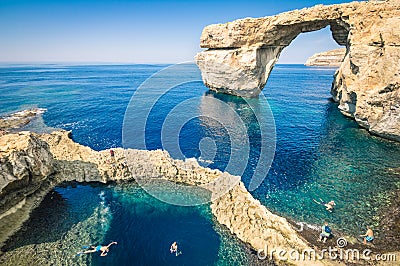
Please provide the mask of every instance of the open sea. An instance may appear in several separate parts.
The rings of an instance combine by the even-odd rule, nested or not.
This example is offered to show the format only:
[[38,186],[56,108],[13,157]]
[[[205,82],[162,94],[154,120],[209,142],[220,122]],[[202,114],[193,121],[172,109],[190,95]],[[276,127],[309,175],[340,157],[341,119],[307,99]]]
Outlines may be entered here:
[[[388,205],[394,191],[400,188],[400,181],[390,169],[400,168],[400,144],[370,135],[352,120],[342,115],[330,98],[330,89],[335,69],[306,67],[301,65],[276,65],[263,92],[268,102],[275,124],[276,146],[271,166],[260,186],[250,193],[273,212],[285,217],[312,225],[320,225],[327,219],[332,228],[353,236],[363,233],[367,224],[375,227],[379,238],[380,211]],[[209,204],[187,207],[168,204],[153,197],[134,183],[119,184],[66,184],[55,188],[33,212],[31,217],[3,248],[4,252],[14,252],[26,246],[43,245],[72,241],[79,232],[85,231],[91,244],[95,245],[118,241],[106,258],[97,254],[85,255],[87,265],[251,265],[248,249],[213,218]],[[46,65],[0,65],[0,115],[33,107],[47,108],[46,112],[27,129],[41,131],[57,128],[71,130],[74,140],[95,150],[119,147],[139,147],[134,136],[124,134],[124,125],[135,104],[131,99],[142,83],[168,65]],[[244,100],[237,97],[209,92],[202,82],[194,81],[180,84],[161,96],[152,107],[146,121],[144,146],[150,150],[164,148],[175,158],[197,158],[202,165],[223,170],[228,169],[230,151],[234,149],[233,138],[222,124],[207,118],[205,114],[212,113],[214,117],[229,117],[229,112],[212,104],[216,100],[228,105],[243,123],[248,136],[249,157],[242,175],[243,182],[248,186],[260,156],[259,141],[262,127],[250,108],[264,105],[259,99]],[[181,151],[169,150],[163,131],[166,122],[178,132],[177,142]],[[337,207],[331,214],[312,200],[335,200]],[[179,105],[191,99],[191,111],[198,115],[182,122],[187,110]],[[182,253],[177,257],[169,253],[169,245],[176,240]],[[49,253],[41,255],[56,264],[62,265],[61,258]],[[72,247],[62,251],[73,259],[76,249]],[[214,152],[209,154],[201,147],[207,142]],[[193,65],[187,69],[195,74],[197,68]],[[130,115],[129,122],[135,124],[135,120]],[[160,85],[165,81],[157,76]],[[146,97],[140,103],[146,104]]]

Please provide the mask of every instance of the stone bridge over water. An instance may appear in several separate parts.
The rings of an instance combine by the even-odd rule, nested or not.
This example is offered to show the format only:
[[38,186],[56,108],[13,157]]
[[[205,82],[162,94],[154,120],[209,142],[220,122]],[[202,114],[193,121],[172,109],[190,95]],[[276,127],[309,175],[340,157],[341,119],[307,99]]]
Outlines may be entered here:
[[246,18],[223,24],[210,25],[204,28],[200,43],[201,47],[208,49],[196,55],[196,62],[201,70],[204,83],[212,90],[244,97],[257,97],[266,84],[271,71],[281,52],[288,45],[301,33],[315,31],[330,25],[333,39],[339,44],[346,46],[346,56],[341,66],[335,75],[331,90],[334,100],[339,102],[339,109],[346,115],[352,117],[363,127],[375,134],[395,140],[400,141],[400,26],[400,1],[384,1],[356,2],[328,6],[320,5],[310,8],[282,13],[275,16],[259,18]]

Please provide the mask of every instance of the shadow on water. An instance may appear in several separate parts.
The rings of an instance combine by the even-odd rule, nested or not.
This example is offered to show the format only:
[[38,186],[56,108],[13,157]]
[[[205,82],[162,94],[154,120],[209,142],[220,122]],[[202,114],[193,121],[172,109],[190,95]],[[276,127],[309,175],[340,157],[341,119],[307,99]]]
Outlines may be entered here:
[[[39,224],[51,224],[54,230],[61,233],[65,232],[65,222],[61,217],[66,217],[68,206],[64,198],[56,191],[53,190],[47,194],[41,203],[38,208],[34,209],[30,218],[17,233],[14,234],[13,237],[6,242],[2,249],[4,251],[11,250],[26,245],[33,244],[37,244],[45,242],[54,241],[60,237],[57,235],[49,235],[46,230],[35,230]],[[73,223],[69,226],[72,227]]]
[[39,206],[33,210],[28,220],[22,225],[21,229],[14,234],[5,244],[2,249],[4,251],[10,251],[27,245],[54,242],[58,240],[70,230],[75,224],[88,218],[93,211],[98,201],[95,197],[82,197],[79,193],[84,193],[88,194],[94,187],[101,187],[101,184],[92,184],[85,186],[70,182],[62,184],[49,192],[43,199]]
[[[237,115],[238,121],[232,121],[231,124],[236,125],[244,124],[248,138],[248,143],[243,142],[241,145],[247,145],[249,148],[249,154],[240,158],[246,162],[246,166],[243,173],[240,173],[243,182],[248,187],[251,180],[254,176],[256,168],[258,164],[265,165],[264,173],[267,174],[268,168],[266,156],[261,159],[262,145],[267,146],[270,153],[266,155],[277,160],[272,162],[272,167],[280,162],[281,157],[290,165],[301,164],[304,172],[308,170],[308,164],[296,161],[292,161],[284,156],[274,156],[275,151],[278,155],[283,154],[285,150],[274,150],[275,134],[275,125],[272,112],[260,98],[249,98],[245,99],[232,95],[216,93],[212,91],[208,91],[202,99],[214,98],[225,103],[233,109]],[[221,146],[221,154],[217,153],[213,164],[209,165],[211,168],[226,169],[222,167],[229,162],[232,150],[230,143],[225,139],[216,139],[217,146]],[[293,186],[299,185],[292,182],[282,182],[283,176],[278,176],[267,180],[263,184],[278,189],[289,189]],[[214,132],[224,132],[223,125],[209,122],[204,118],[200,126],[204,132],[211,131],[214,136],[219,135]],[[212,100],[208,105],[206,100],[203,100],[199,108],[207,113],[213,112],[213,116],[220,117],[226,116],[225,110],[221,108],[214,108],[211,106]],[[259,117],[263,115],[265,120],[261,121]],[[306,160],[307,155],[304,155],[303,160]],[[266,119],[265,116],[272,116]],[[232,174],[238,174],[233,171]]]

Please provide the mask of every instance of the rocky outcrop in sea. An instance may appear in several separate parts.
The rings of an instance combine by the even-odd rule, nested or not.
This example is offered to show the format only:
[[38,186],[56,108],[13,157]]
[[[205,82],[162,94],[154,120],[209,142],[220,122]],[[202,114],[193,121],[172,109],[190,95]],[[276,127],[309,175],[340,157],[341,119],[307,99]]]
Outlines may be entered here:
[[29,109],[6,115],[0,117],[0,133],[4,130],[14,130],[19,129],[25,126],[30,123],[32,119],[37,118],[38,116],[46,111],[46,109],[42,108],[32,108],[34,109]]
[[216,24],[205,27],[201,35],[200,46],[207,49],[196,55],[195,60],[201,71],[204,84],[214,91],[246,97],[257,97],[265,85],[272,69],[277,61],[282,50],[287,46],[301,33],[315,31],[330,25],[333,39],[340,45],[346,46],[346,53],[342,64],[335,74],[331,92],[334,100],[338,102],[340,111],[345,115],[353,118],[358,124],[374,134],[393,140],[400,141],[400,30],[400,1],[381,1],[353,2],[344,4],[328,5],[320,5],[261,18],[245,18],[223,24]]
[[338,48],[340,49],[336,49],[323,52],[317,53],[308,58],[305,64],[307,66],[312,66],[333,67],[339,67],[343,61],[345,56],[346,50],[345,48]]

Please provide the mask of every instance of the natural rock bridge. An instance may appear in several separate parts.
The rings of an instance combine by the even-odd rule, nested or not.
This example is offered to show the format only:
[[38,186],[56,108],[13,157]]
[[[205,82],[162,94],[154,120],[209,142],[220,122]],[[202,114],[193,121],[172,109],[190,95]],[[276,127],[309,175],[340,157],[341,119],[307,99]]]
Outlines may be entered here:
[[314,31],[330,26],[333,38],[338,44],[346,46],[346,52],[345,59],[335,75],[331,90],[334,100],[340,103],[339,108],[344,114],[352,117],[363,127],[367,128],[371,132],[400,142],[400,26],[400,1],[395,1],[385,1],[355,2],[344,4],[326,6],[322,5],[283,13],[275,16],[259,18],[246,18],[223,24],[210,25],[204,28],[200,43],[201,47],[209,49],[197,54],[196,61],[202,73],[204,83],[212,90],[244,97],[257,97],[267,82],[269,75],[281,52],[288,45],[301,33]]

